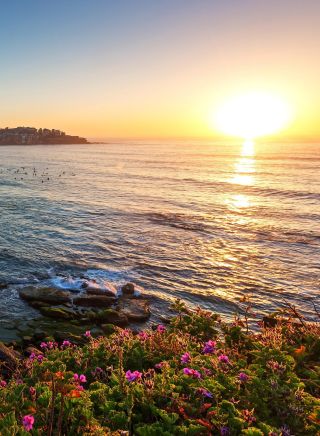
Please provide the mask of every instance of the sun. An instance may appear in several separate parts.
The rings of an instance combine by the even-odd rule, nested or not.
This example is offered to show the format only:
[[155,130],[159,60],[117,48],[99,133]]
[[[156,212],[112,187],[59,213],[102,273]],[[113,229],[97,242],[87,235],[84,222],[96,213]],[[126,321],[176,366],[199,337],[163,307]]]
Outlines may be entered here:
[[251,92],[233,98],[225,102],[215,113],[214,122],[216,129],[225,134],[243,138],[247,140],[252,140],[258,137],[278,132],[288,124],[292,117],[292,110],[289,104],[278,96],[267,93],[259,92]]

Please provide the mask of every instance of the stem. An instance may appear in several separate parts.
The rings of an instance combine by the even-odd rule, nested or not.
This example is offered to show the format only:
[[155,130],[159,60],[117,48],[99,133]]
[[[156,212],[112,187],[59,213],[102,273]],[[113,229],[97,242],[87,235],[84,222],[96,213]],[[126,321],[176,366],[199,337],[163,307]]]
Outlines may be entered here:
[[54,411],[54,406],[56,394],[55,389],[54,381],[53,376],[51,377],[52,381],[52,395],[51,399],[50,416],[49,427],[48,432],[48,436],[52,436],[53,427]]

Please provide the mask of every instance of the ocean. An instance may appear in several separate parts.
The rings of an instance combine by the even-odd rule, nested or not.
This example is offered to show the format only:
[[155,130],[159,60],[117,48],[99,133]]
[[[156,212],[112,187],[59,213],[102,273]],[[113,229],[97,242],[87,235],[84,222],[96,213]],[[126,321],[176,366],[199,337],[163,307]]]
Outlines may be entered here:
[[1,289],[0,339],[8,338],[16,328],[40,314],[19,299],[18,288],[31,284],[71,288],[77,293],[85,276],[100,283],[107,281],[116,288],[128,281],[134,282],[143,294],[154,296],[153,318],[167,313],[169,304],[176,298],[181,298],[189,304],[216,311],[229,318],[242,307],[241,298],[249,295],[255,312],[260,316],[290,303],[296,305],[309,320],[314,318],[313,304],[319,305],[320,261],[320,144],[264,143],[227,144],[207,141],[133,141],[111,142],[105,144],[53,146],[0,146],[0,283],[7,283],[8,287]]

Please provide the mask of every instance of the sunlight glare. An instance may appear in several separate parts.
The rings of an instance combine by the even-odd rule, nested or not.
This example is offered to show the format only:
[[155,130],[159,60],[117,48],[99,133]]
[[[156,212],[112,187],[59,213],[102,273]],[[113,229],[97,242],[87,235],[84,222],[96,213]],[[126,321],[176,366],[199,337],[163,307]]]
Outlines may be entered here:
[[258,92],[248,93],[234,98],[226,102],[215,114],[215,126],[221,132],[228,135],[241,137],[247,140],[251,140],[257,137],[269,134],[274,133],[285,127],[289,122],[292,117],[292,111],[290,107],[285,101],[278,97],[270,94]]

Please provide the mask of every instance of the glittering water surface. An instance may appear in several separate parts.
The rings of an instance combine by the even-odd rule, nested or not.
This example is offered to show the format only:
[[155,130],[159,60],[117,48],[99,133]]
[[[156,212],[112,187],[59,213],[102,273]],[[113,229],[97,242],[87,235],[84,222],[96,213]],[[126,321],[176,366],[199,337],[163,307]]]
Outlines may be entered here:
[[213,143],[188,142],[164,143],[131,142],[90,145],[1,147],[0,182],[1,233],[0,238],[0,280],[11,283],[9,288],[0,290],[2,304],[0,321],[3,328],[22,319],[36,316],[37,312],[20,301],[16,291],[22,283],[49,281],[58,286],[63,275],[75,281],[84,274],[112,282],[116,287],[128,280],[134,282],[145,292],[157,296],[165,303],[178,296],[191,303],[227,314],[234,312],[242,295],[251,295],[255,307],[263,312],[273,310],[286,300],[297,305],[310,317],[319,290],[320,218],[320,146],[313,144],[258,144],[228,145]]

